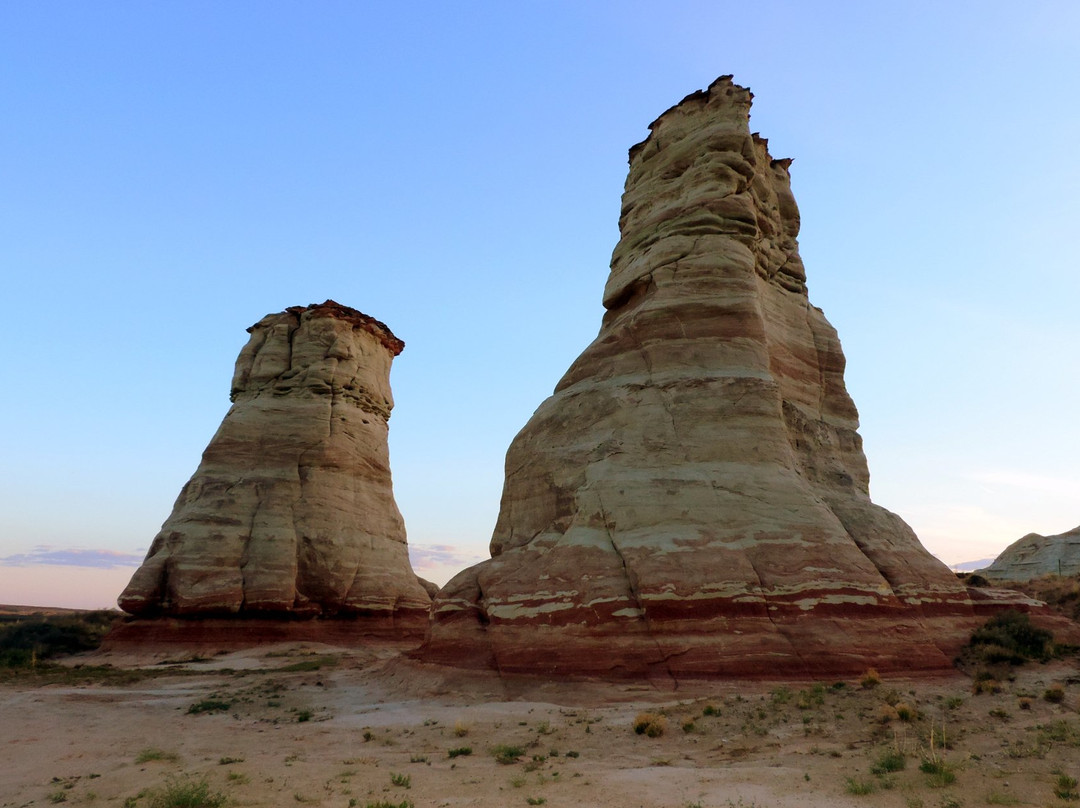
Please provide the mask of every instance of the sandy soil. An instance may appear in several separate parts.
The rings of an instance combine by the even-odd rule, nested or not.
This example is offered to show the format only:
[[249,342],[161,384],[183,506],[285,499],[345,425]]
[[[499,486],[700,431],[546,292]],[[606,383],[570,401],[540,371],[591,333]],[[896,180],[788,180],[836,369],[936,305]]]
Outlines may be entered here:
[[[0,806],[71,804],[149,808],[168,787],[205,781],[237,806],[500,806],[722,808],[740,806],[898,806],[902,808],[992,805],[1077,805],[1056,795],[1062,775],[1080,778],[1080,674],[1076,662],[1021,667],[997,694],[971,695],[971,681],[961,676],[932,680],[886,680],[872,689],[850,682],[721,682],[682,684],[675,692],[638,684],[507,682],[402,661],[392,649],[351,650],[308,644],[293,644],[219,655],[207,660],[174,660],[98,653],[68,663],[141,671],[132,682],[121,673],[75,668],[62,675],[9,679],[0,684]],[[641,712],[657,713],[667,722],[660,738],[636,734],[632,723]],[[872,768],[889,752],[904,754],[904,770],[873,775]],[[943,761],[956,778],[950,785],[919,769],[924,760]],[[1047,702],[1042,694],[1055,683],[1064,687],[1063,703]],[[507,763],[496,760],[497,747],[519,747]]]

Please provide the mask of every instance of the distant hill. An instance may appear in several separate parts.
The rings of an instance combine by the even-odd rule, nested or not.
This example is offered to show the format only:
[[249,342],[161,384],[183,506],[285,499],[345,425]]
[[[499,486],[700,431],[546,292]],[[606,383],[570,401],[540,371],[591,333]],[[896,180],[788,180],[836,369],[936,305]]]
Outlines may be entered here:
[[950,565],[950,568],[958,572],[970,572],[985,568],[994,562],[995,558],[986,558],[978,560],[968,561]]
[[0,604],[0,616],[50,616],[73,615],[79,614],[90,610],[85,610],[55,607],[31,606],[12,605]]

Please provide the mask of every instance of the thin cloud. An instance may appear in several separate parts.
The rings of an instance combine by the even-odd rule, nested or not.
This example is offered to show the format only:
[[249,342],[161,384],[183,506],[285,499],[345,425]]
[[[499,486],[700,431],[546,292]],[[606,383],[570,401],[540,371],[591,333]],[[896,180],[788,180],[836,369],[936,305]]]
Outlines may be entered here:
[[15,567],[50,566],[65,566],[104,569],[127,567],[137,567],[142,563],[145,553],[125,553],[108,550],[69,548],[57,548],[47,545],[39,545],[29,552],[0,557],[0,566]]
[[978,482],[991,485],[1001,486],[1056,495],[1080,494],[1080,480],[1067,478],[1000,470],[973,472],[969,478]]
[[462,569],[483,560],[487,557],[475,551],[466,550],[452,545],[441,544],[433,545],[423,545],[409,544],[409,551],[410,560],[414,569],[418,572],[439,570],[448,567]]

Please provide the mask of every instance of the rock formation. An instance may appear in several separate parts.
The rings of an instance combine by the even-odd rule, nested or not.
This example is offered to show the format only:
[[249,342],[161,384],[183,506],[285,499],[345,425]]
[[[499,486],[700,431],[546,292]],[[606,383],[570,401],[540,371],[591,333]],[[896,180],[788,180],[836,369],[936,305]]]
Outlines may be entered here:
[[237,358],[231,396],[233,405],[205,451],[198,470],[184,487],[143,562],[118,601],[122,609],[137,616],[360,616],[387,627],[425,624],[431,598],[409,565],[404,524],[393,497],[387,445],[388,420],[393,403],[389,382],[391,361],[405,346],[384,324],[353,309],[328,301],[266,316],[248,330],[252,336]]
[[1064,575],[1080,575],[1080,526],[1061,534],[1048,536],[1032,533],[1026,535],[1006,548],[988,568],[976,572],[991,580],[1024,581],[1047,574]]
[[650,137],[631,149],[619,233],[603,298],[605,314],[598,334],[509,447],[500,513],[490,545],[491,559],[457,574],[435,598],[430,634],[419,656],[428,661],[525,673],[644,676],[791,675],[857,672],[868,668],[917,670],[947,668],[973,618],[972,601],[953,573],[929,554],[901,518],[871,503],[856,410],[842,379],[845,361],[835,330],[809,301],[796,241],[800,218],[789,184],[789,160],[771,158],[766,141],[748,130],[751,93],[723,76],[706,90],[693,93],[650,125]]

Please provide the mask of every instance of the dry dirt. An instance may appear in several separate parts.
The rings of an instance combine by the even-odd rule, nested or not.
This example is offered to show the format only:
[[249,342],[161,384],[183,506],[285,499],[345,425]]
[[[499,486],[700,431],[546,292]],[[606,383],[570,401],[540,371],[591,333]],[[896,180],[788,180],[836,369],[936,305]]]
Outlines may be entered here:
[[[113,674],[83,667],[56,674],[10,678],[0,683],[0,807],[59,804],[153,808],[170,787],[204,781],[233,806],[439,806],[659,807],[896,806],[901,808],[996,805],[1080,806],[1054,792],[1069,794],[1068,777],[1080,778],[1080,671],[1076,662],[1025,666],[995,694],[972,695],[970,680],[959,675],[931,680],[886,679],[877,687],[863,688],[859,682],[697,682],[663,690],[644,684],[512,682],[452,672],[403,660],[391,649],[348,650],[311,644],[290,644],[187,660],[99,653],[69,660],[68,665],[113,665]],[[633,722],[642,711],[661,715],[667,727],[659,738],[634,733]],[[903,771],[872,774],[886,752],[903,754]],[[956,781],[922,772],[921,762],[941,761]],[[1063,686],[1064,702],[1050,703],[1042,696],[1053,685]],[[507,763],[495,759],[499,747],[519,747]]]

